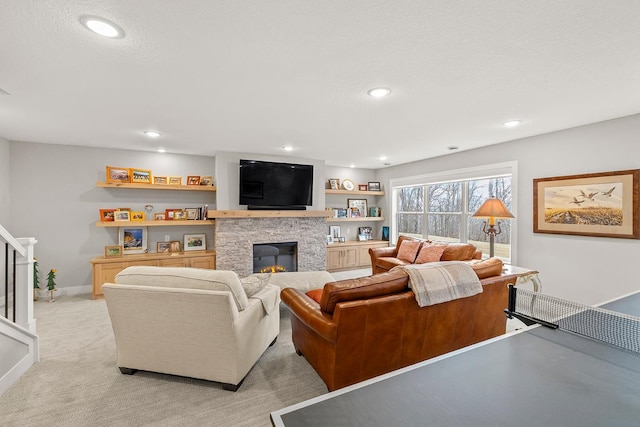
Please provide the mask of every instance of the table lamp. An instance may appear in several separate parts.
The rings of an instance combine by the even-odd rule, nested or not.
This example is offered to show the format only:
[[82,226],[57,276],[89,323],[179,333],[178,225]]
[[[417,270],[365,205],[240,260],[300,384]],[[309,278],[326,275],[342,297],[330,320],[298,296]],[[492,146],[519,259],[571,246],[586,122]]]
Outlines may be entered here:
[[489,235],[490,239],[490,257],[494,257],[494,246],[495,236],[501,233],[500,222],[497,222],[497,231],[495,227],[496,223],[495,219],[498,218],[515,218],[514,217],[505,206],[502,201],[494,197],[493,197],[486,200],[481,206],[472,216],[475,217],[489,218],[489,226],[487,229],[487,221],[483,221],[483,232]]

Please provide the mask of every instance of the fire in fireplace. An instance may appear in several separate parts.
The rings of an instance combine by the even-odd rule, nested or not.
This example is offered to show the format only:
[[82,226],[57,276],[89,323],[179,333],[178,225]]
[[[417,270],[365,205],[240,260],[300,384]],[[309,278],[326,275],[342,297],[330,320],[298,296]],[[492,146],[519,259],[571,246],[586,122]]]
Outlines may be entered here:
[[253,273],[278,272],[288,272],[297,271],[297,242],[283,242],[279,243],[253,244]]

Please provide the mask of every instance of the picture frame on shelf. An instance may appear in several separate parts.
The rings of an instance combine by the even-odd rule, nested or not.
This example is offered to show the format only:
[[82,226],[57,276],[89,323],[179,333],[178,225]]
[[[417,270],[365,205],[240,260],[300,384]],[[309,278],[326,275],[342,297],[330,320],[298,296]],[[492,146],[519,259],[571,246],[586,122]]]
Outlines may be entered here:
[[346,180],[343,180],[342,185],[343,188],[348,191],[352,191],[355,190],[355,185],[352,180],[348,179],[344,179]]
[[359,234],[358,237],[358,241],[365,241],[369,240],[367,236],[368,235],[363,234]]
[[346,242],[346,238],[343,236],[342,236],[338,238],[338,243],[344,243]]
[[328,234],[327,237],[327,244],[333,244],[334,242],[334,237],[330,234]]
[[170,245],[170,251],[173,255],[174,253],[176,254],[181,252],[181,243],[179,240],[169,241]]
[[130,220],[133,221],[144,221],[145,219],[145,213],[142,211],[132,211],[134,212],[130,212]]
[[368,185],[366,184],[358,184],[358,190],[361,191],[368,191]]
[[338,225],[331,225],[333,226],[329,226],[329,234],[333,236],[334,240],[340,237],[341,235],[341,227]]
[[636,239],[640,238],[639,199],[640,169],[627,170],[533,179],[534,215],[534,233],[543,233]]
[[211,176],[201,176],[200,179],[200,185],[208,186],[212,186],[213,184],[213,177]]
[[154,181],[154,184],[159,185],[168,185],[168,177],[166,176],[155,176],[153,177]]
[[104,257],[107,258],[111,258],[122,257],[123,255],[123,247],[119,245],[109,245],[104,247]]
[[374,206],[370,207],[369,208],[369,217],[380,217],[381,215],[381,211],[380,207]]
[[186,214],[186,219],[189,220],[196,220],[198,217],[198,208],[185,208],[184,211]]
[[168,179],[168,185],[182,185],[182,177],[180,176],[169,176]]
[[337,212],[336,215],[337,218],[347,218],[348,216],[348,210],[343,208],[337,208],[336,211]]
[[175,209],[177,210],[173,210],[173,219],[174,221],[187,220],[187,213],[185,210],[179,209]]
[[187,185],[200,185],[200,176],[187,176]]
[[389,226],[384,226],[382,227],[381,240],[385,241],[389,241],[389,230],[390,232]]
[[130,168],[131,183],[146,184],[152,184],[152,174],[151,170],[132,168]]
[[174,218],[174,213],[175,209],[165,209],[165,220],[173,220]]
[[100,220],[103,222],[110,222],[114,221],[115,211],[117,210],[113,209],[100,209]]
[[352,209],[352,218],[353,216],[353,208],[356,208],[359,212],[358,218],[359,217],[366,217],[367,213],[368,213],[367,204],[367,199],[353,199],[349,198],[348,200],[347,198],[348,208]]
[[147,227],[125,226],[119,228],[119,245],[123,246],[123,251],[124,255],[131,254],[140,254],[147,253]]
[[186,251],[191,251],[206,250],[206,234],[202,233],[198,234],[185,234],[183,242],[183,249],[186,253]]
[[130,176],[130,172],[129,168],[116,167],[112,166],[106,166],[106,179],[108,183],[131,183]]
[[366,240],[372,240],[372,227],[368,226],[361,226],[363,227],[358,227],[358,234],[359,236],[364,235],[366,238]]
[[165,213],[154,213],[154,220],[157,221],[161,221],[165,220]]
[[381,183],[379,182],[368,182],[368,191],[381,191]]
[[332,190],[339,190],[340,188],[340,179],[336,178],[331,178],[329,179],[328,180],[329,184],[329,188]]
[[114,221],[119,222],[125,222],[130,221],[130,216],[131,212],[128,210],[116,210],[114,213]]
[[159,253],[170,253],[171,251],[171,242],[167,242],[163,241],[161,242],[157,242],[156,252]]

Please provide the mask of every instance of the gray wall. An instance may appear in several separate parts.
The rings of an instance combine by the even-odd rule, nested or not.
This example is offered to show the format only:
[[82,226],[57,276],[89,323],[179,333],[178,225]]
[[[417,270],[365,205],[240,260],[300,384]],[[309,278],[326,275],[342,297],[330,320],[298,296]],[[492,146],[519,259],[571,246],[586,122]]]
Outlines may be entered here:
[[[96,182],[105,180],[105,166],[132,167],[150,169],[156,175],[182,175],[184,184],[187,175],[215,175],[213,157],[166,154],[158,153],[19,142],[10,142],[11,216],[9,220],[12,234],[17,237],[33,236],[39,241],[34,250],[39,262],[39,270],[44,280],[49,269],[57,269],[56,282],[62,293],[90,292],[91,278],[90,258],[104,254],[104,246],[118,244],[118,228],[104,228],[95,226],[101,208],[129,207],[133,210],[143,211],[146,204],[154,205],[154,212],[162,212],[167,208],[197,207],[207,203],[210,209],[215,209],[215,193],[97,188]],[[155,252],[156,242],[163,240],[165,235],[169,235],[171,240],[182,240],[185,233],[207,233],[207,246],[213,248],[213,227],[172,227],[149,227],[148,247],[150,252]]]
[[539,270],[545,293],[590,304],[597,303],[638,289],[635,267],[640,255],[640,241],[636,240],[533,233],[533,179],[537,178],[640,168],[640,145],[637,138],[640,133],[640,114],[627,117],[500,144],[409,164],[378,170],[377,177],[387,188],[391,179],[509,161],[518,161],[517,206],[514,213],[517,218],[513,224],[517,229],[517,259],[513,260],[514,264]]

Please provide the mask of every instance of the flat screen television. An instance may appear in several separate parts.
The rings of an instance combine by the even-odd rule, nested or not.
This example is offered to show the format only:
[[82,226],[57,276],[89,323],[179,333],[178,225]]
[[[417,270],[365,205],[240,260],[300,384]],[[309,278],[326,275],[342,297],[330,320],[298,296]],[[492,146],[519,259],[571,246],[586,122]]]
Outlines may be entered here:
[[312,205],[313,187],[313,165],[274,162],[240,159],[239,178],[240,185],[239,198],[239,205],[247,205],[248,209],[303,210]]

